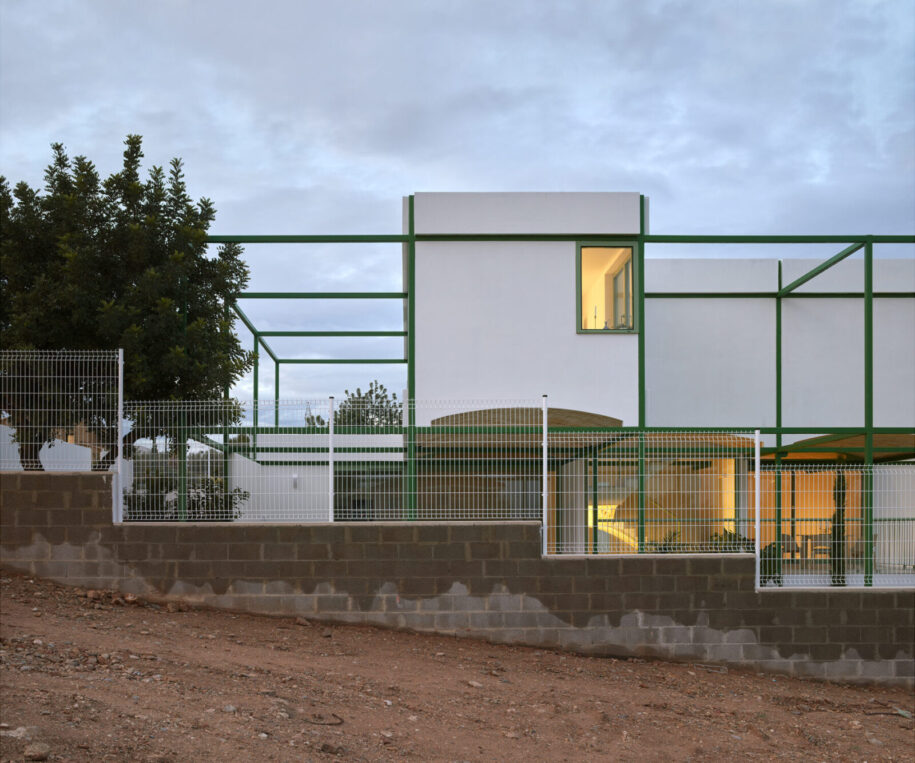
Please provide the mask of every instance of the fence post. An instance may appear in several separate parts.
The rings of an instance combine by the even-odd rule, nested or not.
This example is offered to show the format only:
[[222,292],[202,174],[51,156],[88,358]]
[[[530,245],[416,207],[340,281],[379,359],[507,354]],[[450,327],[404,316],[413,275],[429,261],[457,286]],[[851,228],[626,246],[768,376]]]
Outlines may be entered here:
[[329,396],[329,403],[328,440],[328,498],[329,502],[328,517],[329,522],[334,522],[334,396]]
[[188,436],[187,415],[187,401],[180,402],[179,429],[176,442],[178,463],[178,521],[187,521],[187,456],[188,452],[187,441]]
[[761,542],[761,465],[760,429],[754,431],[754,460],[755,478],[754,482],[755,526],[755,587],[758,591],[760,584],[761,558],[760,560]]
[[542,395],[542,525],[541,529],[542,555],[546,556],[548,552],[548,400],[547,395]]
[[115,485],[112,505],[113,515],[113,522],[118,523],[123,521],[123,457],[124,439],[123,422],[124,410],[123,406],[124,388],[124,349],[118,348],[118,380],[117,403],[117,424],[116,445],[117,449],[116,468],[116,474],[113,481]]

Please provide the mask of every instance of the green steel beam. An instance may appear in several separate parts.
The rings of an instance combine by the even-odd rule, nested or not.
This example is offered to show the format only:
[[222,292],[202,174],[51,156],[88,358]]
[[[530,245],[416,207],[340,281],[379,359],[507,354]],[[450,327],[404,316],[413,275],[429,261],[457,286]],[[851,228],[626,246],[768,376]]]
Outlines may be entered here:
[[259,336],[276,337],[403,337],[407,335],[407,331],[282,331],[279,330],[275,331],[260,331]]
[[[328,451],[328,446],[264,446],[257,448],[257,453],[322,453]],[[334,445],[334,452],[347,453],[403,453],[405,449],[401,446],[393,447],[374,447],[368,448],[356,446],[340,447]],[[241,452],[245,450],[250,450],[250,446],[245,444],[227,446],[231,452]]]
[[403,243],[407,238],[403,235],[394,234],[345,235],[242,235],[207,235],[207,244],[224,243],[251,244],[260,243],[299,243],[310,244],[333,243],[337,244],[348,243]]
[[[781,244],[852,243],[866,241],[867,235],[663,235],[645,234],[645,242],[651,243],[704,244],[708,243],[733,244]],[[335,244],[352,243],[409,243],[409,234],[331,235],[254,235],[239,234],[235,235],[207,235],[207,243],[232,243],[245,244],[268,243]],[[632,230],[618,233],[594,232],[557,234],[415,234],[415,241],[572,241],[583,238],[599,239],[606,238],[632,238]],[[915,243],[915,235],[884,235],[872,237],[874,243]]]
[[847,244],[864,242],[870,237],[874,243],[915,243],[915,235],[884,235],[880,236],[854,235],[646,235],[645,239],[647,243],[712,244],[805,244],[830,243]]
[[272,360],[278,365],[280,359],[279,359],[272,349],[262,338],[263,335],[259,332],[256,335],[261,346],[265,349]]
[[[854,298],[865,298],[865,292],[805,292],[780,295],[774,292],[651,292],[644,294],[647,299],[718,299],[737,298],[746,299],[783,297],[794,299]],[[915,298],[915,292],[873,292],[873,298]]]
[[[637,435],[641,432],[652,433],[656,432],[687,433],[729,433],[750,436],[753,427],[719,427],[715,428],[675,427],[606,427],[587,429],[588,433],[627,435]],[[484,426],[451,427],[415,426],[415,434],[428,434],[442,436],[453,434],[539,434],[540,427]],[[843,436],[866,434],[866,429],[862,427],[831,428],[827,429],[815,427],[784,427],[780,430],[775,427],[757,427],[762,434],[808,434],[814,432],[825,432],[831,435]],[[397,436],[404,434],[406,427],[394,426],[381,428],[362,426],[348,427],[340,425],[335,427],[335,434],[375,434]],[[327,427],[282,426],[277,428],[265,427],[258,429],[258,433],[283,434],[327,434]],[[905,427],[873,427],[874,434],[911,434],[913,429]],[[229,426],[227,431],[232,434],[248,434],[254,430],[250,425]],[[550,432],[581,432],[581,428],[567,427],[551,427]],[[746,448],[752,449],[751,443]],[[616,437],[613,442],[620,440]]]
[[415,240],[419,242],[576,242],[580,240],[586,240],[595,242],[625,239],[630,241],[637,236],[634,231],[614,233],[576,233],[554,234],[415,234]]
[[242,321],[249,331],[256,336],[258,332],[252,321],[247,316],[236,303],[232,303],[231,308]]
[[862,241],[851,245],[829,259],[818,265],[807,273],[798,278],[786,286],[779,289],[778,297],[784,296],[814,278],[818,275],[845,259],[859,250],[865,245]]
[[408,363],[408,359],[404,358],[369,358],[365,359],[361,358],[353,359],[319,359],[283,358],[279,358],[278,362],[282,364],[297,365],[346,364],[403,364]]
[[243,292],[238,295],[238,299],[403,299],[407,297],[406,292]]

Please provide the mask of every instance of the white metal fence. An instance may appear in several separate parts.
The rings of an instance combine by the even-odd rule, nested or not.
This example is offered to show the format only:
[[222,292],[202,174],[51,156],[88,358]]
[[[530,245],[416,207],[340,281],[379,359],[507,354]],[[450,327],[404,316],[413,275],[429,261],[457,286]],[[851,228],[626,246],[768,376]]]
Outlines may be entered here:
[[0,470],[43,470],[47,471],[108,470],[116,466],[121,399],[123,359],[119,351],[32,351],[4,350],[0,353]]
[[542,409],[539,401],[430,401],[402,403],[324,399],[307,401],[130,402],[126,407],[128,451],[125,466],[122,518],[127,521],[216,521],[292,522],[430,519],[540,519],[542,501]]
[[548,497],[545,545],[546,553],[598,554],[607,553],[642,553],[753,552],[754,546],[755,493],[748,477],[754,469],[757,439],[753,432],[734,432],[606,430],[573,430],[548,433]]
[[547,407],[546,400],[402,401],[390,399],[123,402],[123,357],[117,352],[0,352],[0,470],[114,470],[114,521],[195,521],[300,522],[404,520],[541,520],[543,554],[755,553],[759,589],[793,586],[915,586],[915,463],[866,465],[762,459],[756,431],[632,430],[604,417]]
[[764,467],[760,474],[760,499],[758,587],[821,586],[864,587],[915,586],[915,463],[885,465],[847,464],[817,464],[786,462],[778,466]]

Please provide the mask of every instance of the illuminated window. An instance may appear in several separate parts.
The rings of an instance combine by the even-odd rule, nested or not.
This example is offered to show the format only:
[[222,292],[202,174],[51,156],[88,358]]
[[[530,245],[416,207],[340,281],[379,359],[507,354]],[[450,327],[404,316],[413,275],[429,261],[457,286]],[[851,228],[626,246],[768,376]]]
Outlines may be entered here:
[[633,268],[633,248],[632,244],[620,245],[593,245],[581,244],[579,248],[579,282],[578,287],[579,331],[634,331],[636,327],[634,307],[636,291]]

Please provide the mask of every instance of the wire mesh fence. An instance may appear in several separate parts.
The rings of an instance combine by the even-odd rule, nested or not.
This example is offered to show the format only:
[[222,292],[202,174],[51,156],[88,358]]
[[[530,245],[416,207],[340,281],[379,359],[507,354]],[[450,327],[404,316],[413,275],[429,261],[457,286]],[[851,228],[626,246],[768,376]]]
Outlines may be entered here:
[[807,586],[880,587],[915,586],[915,463],[868,464],[760,460],[758,434],[749,431],[643,430],[621,427],[616,420],[546,406],[546,400],[398,401],[396,397],[304,400],[122,402],[123,357],[116,351],[1,351],[0,356],[0,470],[116,470],[114,515],[116,521],[312,522],[406,520],[542,520],[544,554],[757,553],[757,587]]
[[753,468],[756,444],[753,432],[643,431],[603,429],[599,431],[577,430],[548,432],[547,554],[602,554],[736,552],[753,552],[754,546],[755,494],[748,478]]
[[759,587],[801,586],[806,587],[890,587],[915,584],[915,464],[814,464],[789,462],[765,467],[760,472],[760,516]]
[[529,401],[502,401],[494,407],[487,401],[411,401],[405,405],[394,398],[379,405],[377,401],[347,399],[335,406],[333,399],[302,401],[131,402],[126,405],[127,445],[121,515],[125,521],[215,521],[290,522],[431,519],[539,519],[541,500],[541,410]]
[[2,350],[0,354],[0,471],[39,471],[108,470],[116,464],[119,416],[119,351],[36,351]]

